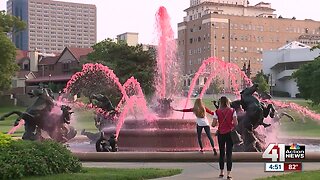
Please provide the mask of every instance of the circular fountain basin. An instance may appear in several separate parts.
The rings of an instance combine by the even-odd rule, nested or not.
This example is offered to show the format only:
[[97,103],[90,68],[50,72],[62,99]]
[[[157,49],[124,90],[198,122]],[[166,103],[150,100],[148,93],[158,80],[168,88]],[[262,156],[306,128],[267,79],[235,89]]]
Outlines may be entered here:
[[[187,119],[159,119],[155,121],[151,122],[147,122],[143,120],[129,120],[128,118],[125,122],[119,133],[118,141],[119,151],[165,151],[191,151],[200,150],[197,138],[196,125],[195,120]],[[205,150],[212,150],[210,143],[203,129],[202,140],[203,146]],[[106,136],[114,133],[116,128],[112,127],[110,128],[105,128],[103,131]],[[211,134],[215,142],[215,146],[217,146],[217,140],[214,135],[215,130],[211,130]]]

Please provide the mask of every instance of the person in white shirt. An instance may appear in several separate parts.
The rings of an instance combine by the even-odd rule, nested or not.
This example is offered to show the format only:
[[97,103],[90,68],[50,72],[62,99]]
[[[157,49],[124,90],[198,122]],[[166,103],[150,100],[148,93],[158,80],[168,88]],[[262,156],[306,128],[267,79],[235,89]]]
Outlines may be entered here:
[[202,99],[198,98],[195,102],[193,108],[179,110],[175,109],[172,109],[176,111],[187,112],[192,112],[196,115],[197,119],[196,118],[197,128],[197,133],[198,141],[200,148],[200,152],[203,152],[203,146],[201,137],[202,131],[202,129],[204,129],[208,138],[213,149],[214,155],[217,155],[217,152],[215,148],[214,147],[214,143],[213,139],[211,135],[210,128],[208,120],[206,116],[206,112],[212,115],[214,114],[212,111],[205,107],[202,101]]

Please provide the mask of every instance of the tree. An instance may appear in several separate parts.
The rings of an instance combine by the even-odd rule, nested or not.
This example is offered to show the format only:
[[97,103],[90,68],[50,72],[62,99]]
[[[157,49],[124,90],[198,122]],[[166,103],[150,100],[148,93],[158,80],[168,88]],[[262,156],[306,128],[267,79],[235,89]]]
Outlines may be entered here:
[[73,95],[77,94],[81,94],[87,97],[89,97],[94,94],[102,94],[108,96],[108,97],[112,102],[117,104],[120,100],[122,96],[120,91],[116,86],[110,79],[106,79],[105,77],[105,73],[103,71],[97,70],[90,70],[79,76],[76,79],[69,88],[70,93]]
[[11,80],[18,68],[17,64],[15,62],[15,58],[16,54],[15,47],[13,44],[7,37],[3,32],[0,32],[0,92],[2,92],[9,89],[10,88]]
[[6,11],[0,11],[0,31],[2,32],[6,32],[6,33],[10,32],[14,33],[22,30],[25,29],[26,25],[23,21],[21,21],[18,17],[9,15],[4,12]]
[[[296,80],[298,88],[300,92],[301,97],[312,100],[314,104],[319,104],[320,102],[320,93],[319,95],[320,89],[320,80],[319,82],[320,76],[320,56],[318,56],[312,62],[302,65],[297,71],[293,73],[292,77]],[[320,45],[318,45],[311,49],[320,49]]]
[[16,32],[22,30],[25,26],[24,22],[21,21],[16,17],[8,15],[3,11],[0,11],[0,92],[2,92],[9,89],[10,88],[11,80],[18,68],[17,64],[15,62],[16,52],[16,48],[6,35],[6,33],[12,32]]
[[212,94],[217,94],[221,93],[221,92],[223,89],[222,79],[221,81],[218,77],[214,79],[213,79],[207,91],[212,92],[214,93]]
[[150,94],[154,92],[154,77],[155,73],[156,61],[155,49],[150,49],[144,52],[142,45],[132,46],[128,46],[126,43],[122,42],[117,43],[112,41],[111,39],[107,39],[98,43],[93,46],[94,51],[88,55],[88,61],[86,62],[100,63],[107,66],[114,71],[114,72],[119,78],[121,83],[123,83],[128,79],[133,76],[139,81],[142,88],[145,94]]
[[257,73],[255,77],[253,79],[253,83],[258,84],[259,86],[259,90],[257,90],[261,93],[262,92],[269,92],[270,88],[270,87],[268,83],[268,76],[264,74],[262,70],[261,71]]

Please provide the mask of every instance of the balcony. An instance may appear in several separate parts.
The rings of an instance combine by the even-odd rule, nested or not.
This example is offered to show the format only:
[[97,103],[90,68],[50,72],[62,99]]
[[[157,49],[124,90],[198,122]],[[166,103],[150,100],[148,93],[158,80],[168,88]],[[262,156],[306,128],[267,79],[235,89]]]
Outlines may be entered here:
[[277,75],[277,79],[280,80],[282,80],[290,78],[292,75],[292,73],[296,71],[295,69],[291,70],[285,70],[281,72]]

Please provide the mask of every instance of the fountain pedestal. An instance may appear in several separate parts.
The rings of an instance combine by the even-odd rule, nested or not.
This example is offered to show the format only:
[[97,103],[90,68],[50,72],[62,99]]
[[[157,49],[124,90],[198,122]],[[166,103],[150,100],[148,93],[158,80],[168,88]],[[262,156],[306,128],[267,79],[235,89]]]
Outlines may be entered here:
[[[148,123],[143,120],[126,120],[121,130],[119,135],[118,140],[119,151],[160,151],[164,152],[175,151],[195,151],[200,149],[197,139],[196,126],[195,120],[187,119],[159,119]],[[210,143],[206,135],[203,130],[202,137],[202,142],[205,150],[212,150]],[[115,128],[105,128],[103,131],[106,136],[107,136],[115,132]],[[215,130],[212,130],[211,133],[214,140],[217,147],[218,145],[217,140],[214,135]]]

